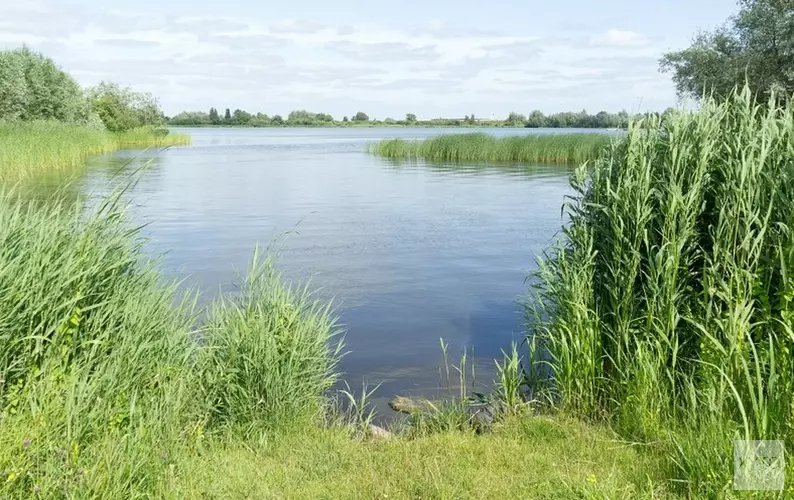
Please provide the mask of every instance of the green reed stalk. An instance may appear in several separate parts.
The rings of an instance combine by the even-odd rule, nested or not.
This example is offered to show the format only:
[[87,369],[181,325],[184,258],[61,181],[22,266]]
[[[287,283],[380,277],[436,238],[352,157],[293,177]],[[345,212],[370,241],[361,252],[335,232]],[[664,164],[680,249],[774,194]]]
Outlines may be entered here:
[[190,144],[190,137],[182,134],[172,134],[167,131],[144,127],[116,134],[100,129],[57,122],[24,122],[20,123],[0,123],[0,183],[10,183],[52,171],[68,171],[82,167],[87,158],[112,152],[121,149],[160,147]]
[[[124,206],[115,198],[88,212],[79,203],[51,200],[28,201],[0,189],[0,498],[56,497],[101,498],[151,497],[173,473],[174,456],[199,452],[206,433],[263,432],[277,428],[307,430],[324,419],[324,392],[335,379],[339,348],[329,310],[309,300],[304,290],[293,291],[280,281],[269,260],[256,255],[240,295],[218,299],[206,314],[196,308],[196,294],[177,294],[177,284],[163,281],[154,263],[144,255],[137,233],[124,222]],[[197,329],[200,317],[209,318]]]
[[746,88],[725,102],[705,101],[697,112],[678,112],[662,120],[655,118],[633,123],[624,142],[614,144],[590,171],[581,167],[573,177],[574,199],[567,209],[570,220],[563,239],[540,265],[538,299],[543,319],[531,333],[549,355],[555,398],[564,406],[590,417],[607,418],[629,437],[653,440],[670,436],[678,477],[697,494],[721,494],[733,470],[720,459],[733,438],[783,439],[790,448],[794,443],[794,283],[789,272],[794,262],[794,164],[794,107],[756,105]]

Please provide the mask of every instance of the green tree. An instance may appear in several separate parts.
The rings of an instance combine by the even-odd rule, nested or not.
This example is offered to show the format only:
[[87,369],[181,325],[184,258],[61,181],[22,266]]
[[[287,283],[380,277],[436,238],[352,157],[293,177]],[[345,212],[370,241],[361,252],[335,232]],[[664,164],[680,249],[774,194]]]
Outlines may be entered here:
[[723,98],[736,87],[747,83],[759,99],[765,99],[770,89],[775,88],[790,96],[794,89],[794,0],[740,0],[740,11],[723,26],[713,32],[705,32],[697,34],[690,47],[680,51],[666,53],[660,61],[660,69],[664,72],[671,73],[679,94],[692,96],[697,99],[710,92]]
[[548,125],[546,117],[542,111],[538,110],[533,110],[530,114],[526,122],[526,126],[532,128],[540,128],[547,127]]
[[281,115],[276,114],[272,117],[271,122],[273,125],[277,125],[279,126],[284,124],[284,121]]
[[369,121],[369,116],[365,113],[360,111],[358,112],[357,112],[353,118],[353,121],[361,122],[365,122]]
[[232,115],[232,122],[237,125],[249,125],[253,117],[251,114],[243,110],[239,109],[235,109]]
[[11,120],[21,119],[26,110],[27,86],[25,75],[25,66],[23,60],[11,51],[0,52],[0,119]]
[[406,116],[405,121],[409,123],[416,123],[417,121],[417,117],[416,115],[412,113],[407,113]]
[[18,50],[0,51],[0,119],[17,119],[28,120],[49,119],[62,121],[87,123],[90,118],[90,109],[86,102],[83,90],[73,78],[62,70],[49,58],[24,47]]
[[190,112],[186,111],[177,114],[166,121],[170,124],[185,126],[196,125],[209,124],[210,122],[208,113],[199,111]]
[[226,122],[230,122],[232,118],[230,109],[228,108],[226,108],[224,117],[224,121]]
[[521,114],[515,112],[511,112],[505,121],[506,124],[512,126],[523,126],[526,124],[527,120],[525,116]]
[[213,107],[214,108],[210,108],[209,115],[209,119],[210,123],[216,125],[220,123],[220,117],[218,112],[217,109]]
[[88,98],[94,111],[98,114],[107,129],[116,132],[143,126],[160,126],[163,122],[163,116],[158,101],[151,94],[135,92],[126,87],[122,87],[115,83],[103,82],[87,90]]
[[349,118],[346,116],[344,116],[342,121],[344,122],[342,123],[347,123],[349,122]]

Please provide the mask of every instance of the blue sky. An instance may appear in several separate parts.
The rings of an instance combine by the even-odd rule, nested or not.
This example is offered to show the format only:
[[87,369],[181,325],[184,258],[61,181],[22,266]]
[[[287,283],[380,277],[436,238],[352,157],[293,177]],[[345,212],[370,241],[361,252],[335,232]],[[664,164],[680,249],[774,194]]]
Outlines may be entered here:
[[190,1],[46,0],[0,1],[0,47],[28,45],[49,55],[86,86],[108,79],[157,95],[167,113],[225,107],[284,114],[295,108],[327,112],[339,117],[362,110],[377,118],[400,117],[411,111],[421,118],[470,114],[501,118],[511,112],[578,110],[602,111],[663,109],[677,101],[669,75],[659,74],[657,60],[664,51],[685,47],[697,29],[714,29],[738,9],[734,0],[601,1],[425,1],[299,0],[272,2],[258,0]]

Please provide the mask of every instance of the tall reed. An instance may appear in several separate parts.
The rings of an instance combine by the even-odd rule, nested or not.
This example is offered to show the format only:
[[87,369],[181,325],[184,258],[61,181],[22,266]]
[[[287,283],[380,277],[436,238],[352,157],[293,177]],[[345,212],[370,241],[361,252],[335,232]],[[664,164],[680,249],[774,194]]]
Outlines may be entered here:
[[293,291],[280,281],[269,260],[256,257],[239,296],[219,298],[206,314],[196,308],[196,294],[177,294],[177,284],[163,281],[154,263],[142,253],[141,240],[125,221],[124,207],[116,197],[87,212],[80,203],[51,200],[27,201],[0,188],[0,498],[57,497],[125,498],[154,496],[173,473],[176,457],[185,453],[199,453],[205,434],[271,431],[276,428],[306,430],[324,419],[324,392],[335,379],[338,350],[333,322],[327,308],[308,300],[304,290]]
[[653,118],[631,124],[626,141],[615,143],[590,171],[582,166],[571,179],[576,195],[566,209],[570,222],[561,241],[540,265],[537,301],[528,305],[534,319],[530,333],[549,358],[554,396],[562,405],[581,414],[611,420],[628,437],[644,439],[668,438],[677,476],[697,494],[719,495],[731,487],[732,471],[731,439],[781,439],[794,446],[794,281],[791,274],[794,264],[794,107],[757,106],[746,88],[725,102],[705,101],[697,112],[677,112],[662,120]]
[[160,147],[189,144],[191,137],[181,134],[172,134],[165,130],[159,130],[147,127],[116,134],[100,129],[52,121],[28,122],[0,123],[0,183],[9,183],[55,170],[66,171],[81,167],[87,158],[112,152],[121,149]]
[[603,134],[556,134],[517,136],[497,138],[485,133],[459,134],[442,135],[421,141],[408,141],[401,139],[386,140],[370,146],[370,152],[383,157],[401,159],[422,158],[429,161],[442,162],[510,162],[580,164],[596,158],[610,144],[611,136]]

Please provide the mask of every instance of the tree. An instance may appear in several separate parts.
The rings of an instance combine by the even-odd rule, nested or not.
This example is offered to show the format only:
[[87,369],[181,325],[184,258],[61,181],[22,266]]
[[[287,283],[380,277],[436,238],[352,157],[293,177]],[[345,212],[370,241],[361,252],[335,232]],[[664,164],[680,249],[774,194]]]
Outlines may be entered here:
[[226,122],[230,122],[232,118],[231,113],[229,108],[226,108],[224,117],[224,121]]
[[163,116],[158,101],[151,94],[135,92],[126,87],[122,87],[115,83],[103,81],[88,90],[88,98],[94,111],[98,114],[107,129],[114,132],[123,131],[142,126],[160,126],[163,122]]
[[169,124],[186,126],[197,125],[205,125],[211,123],[210,116],[207,112],[197,111],[191,112],[182,112],[172,117],[168,121]]
[[70,122],[88,123],[92,116],[90,108],[86,102],[83,90],[73,78],[62,70],[48,57],[24,47],[18,50],[0,51],[0,119],[17,120],[33,120],[46,119]]
[[26,110],[27,92],[27,82],[25,76],[25,67],[23,59],[11,51],[0,52],[0,119],[12,120],[21,119]]
[[547,127],[548,125],[546,117],[544,113],[539,110],[533,110],[530,114],[528,118],[526,123],[526,127],[533,128],[540,128]]
[[521,114],[515,112],[511,112],[507,118],[505,122],[507,125],[516,126],[524,126],[527,120],[525,116]]
[[723,26],[712,33],[706,32],[697,34],[690,47],[680,51],[666,53],[660,61],[661,72],[671,73],[680,95],[688,95],[698,99],[706,93],[713,93],[719,97],[724,97],[736,87],[747,83],[758,99],[765,100],[770,89],[776,88],[789,95],[794,91],[794,0],[740,0],[740,11]]
[[284,124],[284,121],[281,115],[275,114],[271,119],[271,123],[275,125],[279,125],[279,126]]
[[369,121],[369,116],[365,113],[360,111],[358,112],[357,112],[353,118],[353,121],[361,122],[365,122]]
[[251,122],[252,118],[253,118],[251,114],[243,110],[239,109],[235,109],[232,115],[232,122],[237,125],[247,125]]
[[405,121],[409,123],[413,123],[417,122],[417,117],[416,115],[412,113],[407,113],[406,116]]
[[344,116],[342,121],[344,122],[342,123],[348,123],[349,121],[348,117],[346,116]]
[[210,108],[209,115],[209,120],[211,124],[216,125],[220,123],[220,117],[218,112],[217,109],[213,107],[214,108]]

